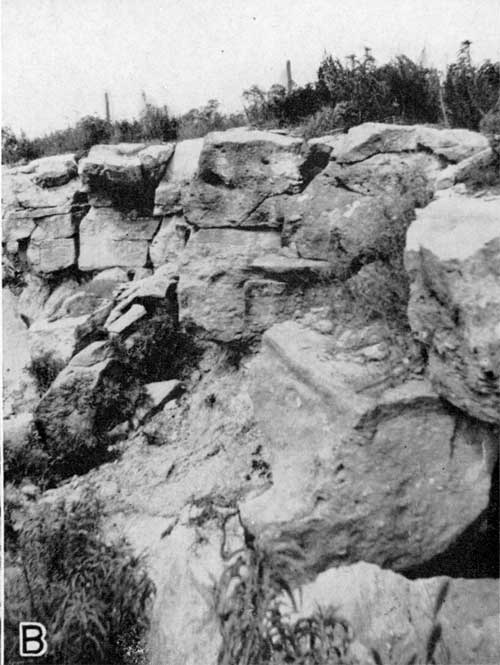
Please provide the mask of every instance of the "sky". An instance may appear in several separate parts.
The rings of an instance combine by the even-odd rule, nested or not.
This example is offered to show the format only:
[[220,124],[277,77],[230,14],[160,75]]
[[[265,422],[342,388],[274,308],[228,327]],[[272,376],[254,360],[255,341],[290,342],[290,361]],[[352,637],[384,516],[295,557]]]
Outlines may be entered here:
[[362,54],[364,46],[370,46],[377,61],[384,62],[400,52],[418,60],[424,47],[429,63],[442,68],[454,58],[462,40],[472,40],[472,57],[477,63],[485,59],[500,60],[500,0],[2,0],[2,123],[31,137],[74,124],[80,117],[90,114],[104,115],[104,90],[110,93],[112,119],[132,118],[140,113],[142,90],[153,104],[166,104],[173,113],[183,112],[217,98],[225,111],[242,109],[242,91],[255,83],[266,89],[276,82],[284,83],[285,62],[291,59],[293,80],[300,85],[314,80],[324,51],[342,57],[352,53]]

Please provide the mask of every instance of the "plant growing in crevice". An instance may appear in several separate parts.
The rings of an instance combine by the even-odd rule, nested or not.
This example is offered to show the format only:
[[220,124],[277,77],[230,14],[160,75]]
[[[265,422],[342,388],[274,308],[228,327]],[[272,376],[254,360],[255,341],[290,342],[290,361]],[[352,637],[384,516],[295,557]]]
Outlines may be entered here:
[[12,554],[17,572],[6,591],[5,618],[5,654],[10,663],[16,659],[18,622],[26,618],[43,623],[47,629],[49,645],[48,654],[37,660],[52,665],[71,665],[75,663],[91,663],[95,665],[121,665],[127,662],[126,654],[135,653],[149,625],[149,608],[155,589],[145,570],[142,559],[134,556],[124,539],[109,544],[102,535],[103,508],[91,488],[87,488],[78,501],[68,504],[61,501],[54,505],[41,505],[36,514],[25,521]]
[[124,369],[121,375],[133,377],[141,383],[165,380],[176,378],[180,379],[187,378],[203,351],[195,343],[191,335],[179,327],[173,314],[168,311],[156,310],[150,317],[140,324],[135,333],[125,342],[119,339],[113,341],[114,356]]
[[57,376],[65,366],[65,364],[62,360],[57,358],[50,352],[46,352],[40,356],[32,359],[30,363],[26,366],[27,371],[33,376],[36,382],[39,393],[42,394],[46,392]]
[[295,600],[290,582],[294,577],[303,555],[300,549],[289,545],[269,549],[258,547],[255,542],[227,556],[227,564],[216,590],[216,604],[222,638],[222,644],[218,661],[218,665],[283,665],[287,663],[298,665],[355,665],[356,661],[349,653],[349,646],[353,636],[349,626],[337,617],[332,609],[318,610],[310,617],[293,620],[285,609],[286,604],[296,611]]

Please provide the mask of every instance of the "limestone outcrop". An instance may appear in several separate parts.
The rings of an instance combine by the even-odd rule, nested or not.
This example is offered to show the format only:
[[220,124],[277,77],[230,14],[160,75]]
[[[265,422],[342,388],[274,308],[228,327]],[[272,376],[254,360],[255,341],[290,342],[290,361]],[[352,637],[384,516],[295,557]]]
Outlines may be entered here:
[[46,302],[41,312],[32,322],[28,331],[31,360],[49,356],[63,364],[67,363],[73,355],[94,340],[103,326],[114,305],[114,291],[121,282],[113,280],[92,280],[82,287],[75,280],[65,282],[55,289]]
[[90,149],[88,156],[79,162],[78,169],[83,185],[89,193],[90,203],[96,207],[112,205],[128,208],[151,208],[156,187],[163,176],[175,149],[174,144],[151,145],[141,144],[119,144],[117,145],[98,145]]
[[292,322],[274,325],[263,337],[263,347],[250,365],[252,398],[258,424],[267,436],[273,485],[261,495],[247,498],[240,507],[244,524],[262,543],[300,543],[304,551],[306,568],[315,573],[333,565],[364,560],[400,571],[427,560],[446,548],[486,507],[498,441],[490,427],[469,420],[447,408],[424,379],[396,374],[403,366],[400,360],[372,352],[384,342],[377,330],[348,331],[338,339]]
[[451,549],[467,539],[479,558],[493,523],[500,419],[500,200],[495,184],[471,193],[470,181],[492,166],[493,154],[484,136],[470,131],[371,123],[309,141],[283,132],[238,128],[179,143],[94,146],[85,158],[64,154],[5,171],[2,186],[4,213],[4,409],[9,447],[25,454],[34,427],[40,450],[54,455],[58,485],[42,494],[27,477],[25,504],[77,496],[90,481],[104,504],[106,530],[127,537],[136,552],[141,552],[157,589],[149,639],[151,663],[216,665],[221,655],[221,619],[233,610],[219,594],[221,576],[245,550],[270,563],[276,555],[288,557],[287,582],[298,603],[286,620],[309,617],[332,606],[351,626],[350,656],[359,665],[387,664],[425,661],[427,642],[439,624],[433,662],[481,665],[497,662],[500,647],[494,633],[494,582],[489,579],[450,579],[445,560]]
[[[82,221],[80,227],[80,252],[78,260],[78,266],[81,271],[88,271],[103,270],[114,267],[131,268],[141,268],[147,265],[149,244],[158,228],[159,220],[152,217],[131,218],[117,209],[93,207]],[[96,246],[95,239],[98,235],[99,242]]]
[[240,129],[235,129],[225,132],[215,132],[206,137],[200,157],[196,178],[192,182],[190,192],[185,204],[185,213],[189,222],[199,227],[222,227],[249,228],[253,227],[276,228],[280,226],[278,197],[282,195],[298,193],[303,186],[302,166],[304,159],[301,153],[303,140],[273,133]]
[[65,184],[77,176],[77,163],[74,154],[70,154],[59,155],[41,158],[35,160],[25,167],[21,168],[21,173],[33,174],[33,180],[35,184],[45,188],[61,186]]
[[406,250],[406,263],[411,281],[411,296],[408,315],[412,328],[429,352],[429,375],[437,392],[457,407],[474,417],[492,423],[500,424],[500,197],[491,197],[485,200],[454,196],[438,199],[420,212],[408,231]]
[[358,162],[377,154],[384,153],[398,153],[413,152],[419,150],[429,151],[450,163],[456,163],[488,147],[488,142],[487,138],[475,132],[461,129],[438,129],[424,126],[388,125],[381,123],[365,123],[351,129],[342,143],[335,147],[334,152],[337,161],[348,163]]
[[298,612],[291,614],[293,618],[310,616],[318,606],[324,608],[335,607],[336,614],[349,622],[357,639],[367,648],[376,650],[382,662],[397,665],[406,662],[414,655],[424,663],[427,656],[427,649],[433,633],[438,636],[433,655],[436,664],[457,663],[479,663],[490,665],[494,663],[500,648],[498,632],[495,628],[499,609],[497,580],[467,580],[438,577],[411,581],[398,574],[365,562],[331,569],[319,575],[314,582],[304,585],[297,597]]

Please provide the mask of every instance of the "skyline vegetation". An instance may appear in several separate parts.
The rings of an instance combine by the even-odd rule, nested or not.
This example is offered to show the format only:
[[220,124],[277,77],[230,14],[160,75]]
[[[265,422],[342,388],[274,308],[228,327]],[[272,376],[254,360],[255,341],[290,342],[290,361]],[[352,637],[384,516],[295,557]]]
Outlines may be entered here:
[[274,84],[267,91],[256,85],[242,92],[243,108],[239,113],[223,114],[218,100],[210,99],[205,105],[178,116],[171,115],[167,106],[157,106],[144,99],[144,107],[137,119],[109,121],[98,116],[84,116],[74,126],[31,139],[22,132],[17,136],[9,127],[2,127],[2,162],[10,164],[65,152],[86,153],[94,144],[105,143],[166,141],[203,137],[209,132],[247,125],[265,128],[292,128],[308,138],[337,130],[346,131],[351,127],[367,121],[392,122],[407,124],[421,123],[478,130],[482,119],[500,97],[500,62],[485,61],[476,66],[472,61],[470,41],[465,40],[461,45],[455,61],[448,66],[445,74],[401,54],[384,64],[378,65],[369,47],[360,58],[353,53],[343,60],[325,52],[318,69],[316,81],[301,86],[293,85],[290,91],[284,85]]

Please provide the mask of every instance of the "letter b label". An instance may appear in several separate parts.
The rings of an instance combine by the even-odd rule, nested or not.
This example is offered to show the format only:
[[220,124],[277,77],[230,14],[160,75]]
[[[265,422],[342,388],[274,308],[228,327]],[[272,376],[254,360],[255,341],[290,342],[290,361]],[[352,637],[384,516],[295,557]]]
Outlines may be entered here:
[[41,623],[35,622],[21,622],[19,625],[19,652],[22,657],[39,657],[46,654],[48,646],[46,639],[46,629]]

